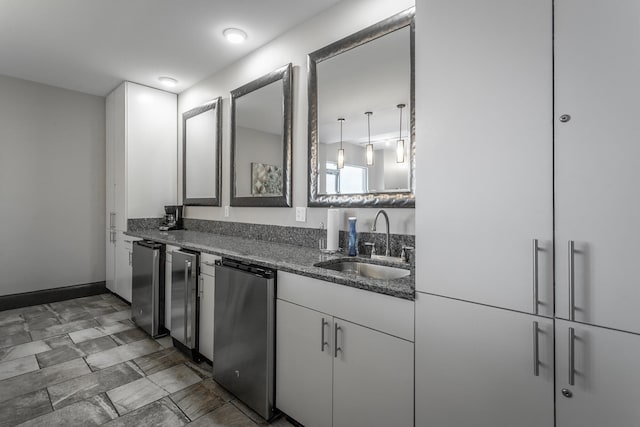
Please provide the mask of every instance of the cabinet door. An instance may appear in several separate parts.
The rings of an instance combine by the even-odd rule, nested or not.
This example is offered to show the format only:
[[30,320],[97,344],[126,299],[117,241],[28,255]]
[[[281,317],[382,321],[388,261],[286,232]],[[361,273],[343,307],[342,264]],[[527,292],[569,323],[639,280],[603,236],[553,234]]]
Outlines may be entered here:
[[116,252],[116,231],[107,228],[106,233],[106,255],[105,276],[105,280],[107,289],[114,293],[117,292],[115,284]]
[[131,302],[132,288],[132,243],[134,239],[132,237],[124,235],[125,234],[117,230],[116,234],[115,251],[115,292],[126,301]]
[[[445,298],[418,293],[416,301],[416,426],[461,427],[554,427],[553,320],[546,318]],[[536,358],[538,375],[534,371]]]
[[552,2],[533,0],[417,0],[416,8],[424,12],[417,17],[416,42],[420,47],[416,52],[416,97],[422,104],[417,110],[416,131],[426,143],[421,149],[416,170],[416,214],[417,260],[416,264],[417,290],[535,314],[533,295],[533,239],[539,240],[538,260],[539,314],[553,316],[552,229],[552,124],[550,114],[552,102]]
[[339,349],[334,361],[333,404],[333,427],[378,426],[413,427],[414,346],[411,342],[342,320],[334,317],[334,343]]
[[[332,426],[332,355],[333,343],[331,339],[332,323],[331,316],[277,299],[276,304],[276,407],[305,426],[328,427]],[[324,343],[322,339],[324,332]]]
[[[640,347],[640,336],[633,334],[561,320],[556,320],[556,405],[557,427],[577,427],[592,426],[625,427],[640,425]],[[573,340],[574,386],[569,385],[569,346],[569,328],[573,328],[576,336]],[[564,397],[562,389],[570,391],[573,397]]]
[[115,100],[112,93],[105,99],[106,121],[105,125],[106,135],[105,151],[106,163],[106,189],[106,224],[107,228],[115,228],[115,183],[114,181],[115,177],[114,173],[115,163],[115,113],[116,115]]
[[[640,102],[640,87],[637,83],[640,72],[640,41],[637,18],[640,13],[640,3],[635,0],[557,0],[555,18],[556,125],[555,160],[555,195],[557,252],[556,256],[557,316],[571,321],[569,305],[569,241],[575,241],[572,256],[574,264],[575,308],[573,312],[576,321],[640,333],[640,312],[637,308],[638,282],[637,265],[640,255],[638,218],[640,214],[640,202],[637,196],[637,184],[640,180],[638,161],[640,157]],[[562,123],[558,117],[564,114],[572,116],[569,121]]]
[[208,359],[213,361],[214,355],[213,345],[214,333],[214,311],[215,289],[215,277],[205,274],[200,274],[200,290],[199,323],[199,352]]
[[117,88],[109,95],[113,100],[114,105],[112,111],[113,133],[113,160],[114,158],[113,177],[114,187],[113,202],[115,214],[114,218],[115,224],[115,228],[121,231],[127,231],[127,214],[126,203],[127,189],[126,185],[127,181],[126,154],[126,134],[125,130],[126,122],[126,104],[125,83]]

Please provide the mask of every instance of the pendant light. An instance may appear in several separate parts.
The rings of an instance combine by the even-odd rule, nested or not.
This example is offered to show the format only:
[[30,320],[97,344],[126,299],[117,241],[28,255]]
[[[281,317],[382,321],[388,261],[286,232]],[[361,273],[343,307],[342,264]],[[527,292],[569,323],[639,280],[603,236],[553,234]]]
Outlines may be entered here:
[[403,163],[404,161],[404,151],[405,153],[404,145],[404,141],[402,138],[402,109],[407,106],[404,104],[398,104],[397,107],[400,111],[400,126],[399,137],[397,142],[396,151],[396,162],[399,163]]
[[343,138],[343,122],[346,120],[343,118],[337,118],[340,123],[340,148],[338,151],[337,166],[338,170],[344,168],[344,159]]
[[365,112],[365,115],[367,115],[368,127],[368,143],[366,146],[366,163],[369,167],[370,166],[374,164],[373,153],[373,146],[371,143],[370,121],[370,116],[374,113],[370,112]]

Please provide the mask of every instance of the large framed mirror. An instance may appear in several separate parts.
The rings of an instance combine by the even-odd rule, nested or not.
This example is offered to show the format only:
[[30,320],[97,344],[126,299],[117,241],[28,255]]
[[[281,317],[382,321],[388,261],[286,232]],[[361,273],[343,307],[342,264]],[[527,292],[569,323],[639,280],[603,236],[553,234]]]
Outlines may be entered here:
[[231,206],[291,207],[292,130],[292,65],[288,64],[231,92]]
[[415,207],[415,168],[414,57],[415,9],[411,8],[308,55],[308,103],[309,179],[308,206],[380,207]]
[[212,101],[183,113],[183,204],[194,206],[220,206],[221,156],[221,98],[219,97]]

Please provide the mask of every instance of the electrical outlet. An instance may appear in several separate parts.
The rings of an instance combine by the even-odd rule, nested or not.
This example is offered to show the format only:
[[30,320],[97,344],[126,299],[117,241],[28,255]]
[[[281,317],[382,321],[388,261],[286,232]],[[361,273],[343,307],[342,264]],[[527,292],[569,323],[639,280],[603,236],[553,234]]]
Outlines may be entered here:
[[296,207],[296,221],[299,222],[306,222],[306,208],[304,207]]
[[224,206],[224,217],[229,217],[230,213],[230,206]]

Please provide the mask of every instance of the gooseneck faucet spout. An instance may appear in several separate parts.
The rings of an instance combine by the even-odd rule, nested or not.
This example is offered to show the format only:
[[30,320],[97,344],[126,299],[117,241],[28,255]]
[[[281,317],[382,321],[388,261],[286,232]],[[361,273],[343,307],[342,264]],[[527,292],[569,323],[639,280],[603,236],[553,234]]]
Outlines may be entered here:
[[378,218],[381,214],[384,216],[386,224],[386,241],[385,256],[389,257],[390,255],[389,244],[389,234],[390,236],[389,227],[389,219],[387,213],[382,209],[381,209],[376,213],[371,230],[372,231],[376,232],[376,226]]

